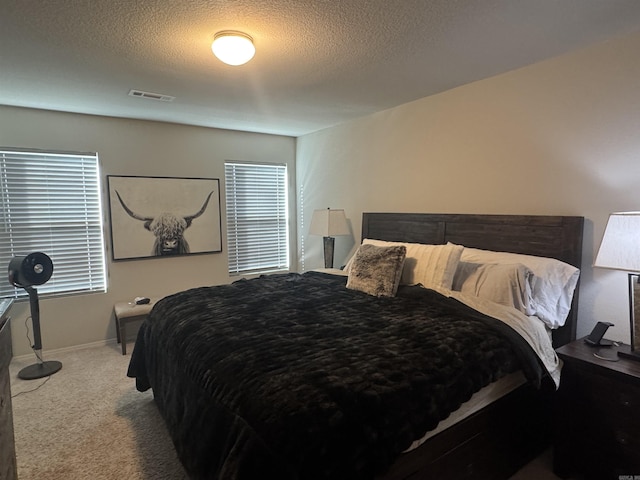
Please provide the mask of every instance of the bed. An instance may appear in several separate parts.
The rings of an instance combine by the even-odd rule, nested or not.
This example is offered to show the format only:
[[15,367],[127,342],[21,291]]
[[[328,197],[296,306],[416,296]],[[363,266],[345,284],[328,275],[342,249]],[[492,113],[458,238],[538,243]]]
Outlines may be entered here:
[[[551,404],[558,378],[532,345],[510,325],[482,311],[484,304],[471,308],[462,297],[414,284],[397,285],[393,295],[377,296],[359,289],[356,279],[365,254],[383,255],[394,263],[407,249],[393,244],[362,247],[348,276],[314,272],[272,275],[222,286],[198,288],[172,295],[158,302],[139,331],[128,372],[141,392],[151,388],[181,461],[192,478],[247,479],[255,478],[312,479],[507,478],[548,446],[552,424]],[[510,253],[553,259],[580,268],[583,217],[541,216],[364,213],[361,239],[447,247]],[[527,381],[425,440],[421,437],[448,420],[478,392],[522,371]],[[578,292],[576,287],[569,300],[565,324],[551,331],[555,348],[575,338]],[[519,322],[523,316],[507,309]]]

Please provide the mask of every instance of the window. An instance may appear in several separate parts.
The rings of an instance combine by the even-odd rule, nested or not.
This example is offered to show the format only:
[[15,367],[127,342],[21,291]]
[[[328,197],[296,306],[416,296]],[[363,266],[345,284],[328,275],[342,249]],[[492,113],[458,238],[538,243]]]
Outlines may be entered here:
[[227,237],[229,268],[229,274],[235,275],[285,269],[289,269],[287,202],[287,165],[239,163],[225,162]]
[[[47,283],[37,287],[40,293],[100,292],[106,289],[103,234],[100,199],[99,167],[97,154],[78,154],[0,149],[0,267],[6,270],[11,259],[15,256],[23,256],[39,250],[51,257],[54,267],[53,275]],[[25,295],[23,289],[13,287],[5,278],[0,283],[0,297]]]

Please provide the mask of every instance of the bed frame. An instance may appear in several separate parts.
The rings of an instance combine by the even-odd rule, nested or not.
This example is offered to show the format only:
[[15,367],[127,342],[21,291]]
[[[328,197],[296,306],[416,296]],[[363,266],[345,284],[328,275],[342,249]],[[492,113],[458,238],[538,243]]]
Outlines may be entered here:
[[[476,413],[431,438],[418,448],[402,456],[385,475],[377,478],[382,480],[455,478],[460,479],[507,479],[550,445],[552,428],[552,404],[555,388],[548,378],[539,391],[528,384],[522,386]],[[364,213],[362,221],[362,238],[432,244],[454,243],[475,248],[533,255],[554,258],[580,268],[584,217],[567,216],[448,214],[388,213]],[[553,343],[556,348],[576,339],[578,288],[576,288],[570,313],[565,325],[553,332]]]

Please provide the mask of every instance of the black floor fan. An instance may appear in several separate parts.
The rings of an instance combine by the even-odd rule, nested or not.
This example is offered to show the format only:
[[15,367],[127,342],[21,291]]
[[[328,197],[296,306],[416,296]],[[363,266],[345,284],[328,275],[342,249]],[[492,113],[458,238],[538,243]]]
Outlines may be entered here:
[[9,281],[13,286],[24,288],[29,295],[34,338],[34,343],[32,347],[39,362],[21,369],[18,374],[19,378],[28,380],[41,378],[52,375],[63,367],[60,361],[43,361],[40,325],[39,300],[37,290],[32,286],[45,284],[51,277],[53,272],[53,264],[50,258],[45,253],[35,252],[25,256],[15,257],[9,262]]

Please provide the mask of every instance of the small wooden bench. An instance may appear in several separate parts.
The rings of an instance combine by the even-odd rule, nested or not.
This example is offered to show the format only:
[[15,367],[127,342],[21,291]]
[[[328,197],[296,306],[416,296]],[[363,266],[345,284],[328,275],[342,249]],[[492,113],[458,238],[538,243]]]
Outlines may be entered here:
[[123,355],[126,355],[126,325],[133,321],[144,320],[151,310],[157,300],[158,299],[150,298],[150,303],[138,305],[134,301],[126,302],[119,302],[114,305],[114,313],[116,324],[116,328],[117,340],[121,345]]

